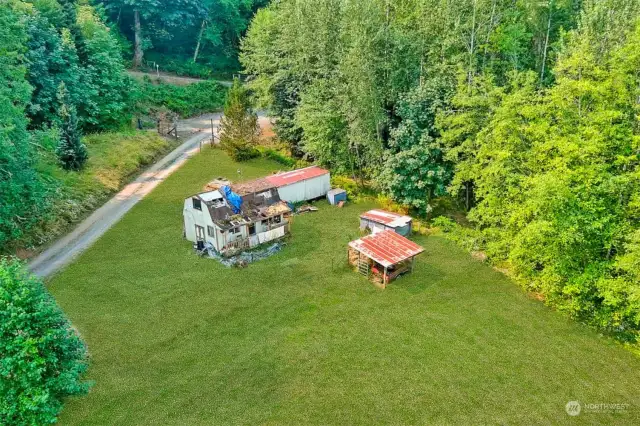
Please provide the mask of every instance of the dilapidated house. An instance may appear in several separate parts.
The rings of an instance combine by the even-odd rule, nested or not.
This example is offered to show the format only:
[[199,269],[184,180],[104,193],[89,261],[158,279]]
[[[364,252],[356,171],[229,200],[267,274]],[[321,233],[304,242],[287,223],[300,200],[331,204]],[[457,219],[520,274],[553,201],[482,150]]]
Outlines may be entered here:
[[292,210],[280,199],[277,189],[265,180],[256,180],[248,183],[221,187],[186,198],[184,202],[184,232],[186,239],[195,243],[201,248],[210,245],[214,250],[223,255],[231,255],[283,237],[289,232],[289,216]]

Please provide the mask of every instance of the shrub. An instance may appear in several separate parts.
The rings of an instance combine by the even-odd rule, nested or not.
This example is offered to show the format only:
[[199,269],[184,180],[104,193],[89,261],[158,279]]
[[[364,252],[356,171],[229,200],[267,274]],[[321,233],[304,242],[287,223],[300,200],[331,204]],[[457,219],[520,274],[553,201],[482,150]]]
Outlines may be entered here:
[[449,218],[442,216],[434,218],[432,222],[432,226],[438,228],[445,233],[449,233],[453,232],[457,225],[454,221]]
[[405,215],[409,213],[409,208],[406,206],[398,203],[392,198],[388,196],[382,194],[378,194],[376,198],[376,202],[385,210]]
[[350,199],[354,199],[360,194],[360,190],[357,183],[354,179],[345,176],[337,175],[331,175],[331,183],[332,187],[344,189],[347,193]]
[[274,149],[267,148],[265,149],[261,149],[262,155],[266,158],[270,159],[280,164],[289,168],[294,168],[296,165],[296,160]]
[[5,259],[0,261],[0,346],[2,350],[2,362],[0,366],[0,425],[39,425],[55,423],[63,405],[63,397],[86,393],[89,384],[80,380],[87,368],[88,357],[85,345],[41,282],[28,274],[19,262]]
[[481,231],[472,228],[464,227],[460,225],[451,219],[443,216],[439,216],[432,220],[431,223],[433,227],[438,228],[450,239],[455,242],[464,249],[468,251],[481,251],[486,249],[486,238]]
[[150,110],[164,107],[178,114],[183,117],[189,117],[208,112],[219,110],[223,105],[227,89],[218,83],[210,81],[183,86],[178,86],[159,82],[155,85],[151,80],[147,78],[142,82],[135,82],[135,107],[136,113],[144,115],[149,114]]

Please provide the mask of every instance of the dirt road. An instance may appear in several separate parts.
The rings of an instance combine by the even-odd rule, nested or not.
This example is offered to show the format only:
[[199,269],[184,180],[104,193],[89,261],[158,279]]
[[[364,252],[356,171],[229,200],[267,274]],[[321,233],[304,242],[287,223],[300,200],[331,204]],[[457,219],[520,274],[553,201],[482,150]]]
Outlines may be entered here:
[[181,133],[190,135],[184,143],[144,172],[133,182],[128,185],[109,201],[81,223],[69,234],[58,241],[29,263],[30,270],[36,275],[44,278],[51,275],[67,265],[76,257],[90,246],[125,215],[129,210],[189,159],[199,151],[200,142],[209,141],[211,137],[211,119],[213,119],[215,133],[220,122],[221,113],[203,115],[198,118],[180,121],[179,128]]
[[[152,81],[159,80],[165,83],[174,84],[174,85],[183,86],[206,81],[202,79],[176,76],[171,74],[161,72],[159,73],[150,73],[130,70],[126,72],[132,77],[138,80],[142,80],[146,77],[149,77]],[[219,83],[224,86],[229,87],[233,84],[230,81],[216,80]]]

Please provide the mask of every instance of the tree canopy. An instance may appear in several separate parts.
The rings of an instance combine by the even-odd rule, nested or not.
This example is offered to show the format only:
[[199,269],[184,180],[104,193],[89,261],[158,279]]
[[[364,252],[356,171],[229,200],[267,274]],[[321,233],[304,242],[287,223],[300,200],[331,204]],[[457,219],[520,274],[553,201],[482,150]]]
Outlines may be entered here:
[[172,58],[177,57],[180,70],[191,70],[189,62],[206,64],[209,68],[219,71],[234,71],[238,69],[237,53],[239,41],[256,9],[266,4],[266,0],[100,0],[111,21],[132,45],[131,59],[134,67],[143,66],[147,52],[153,53],[154,61],[165,67]]
[[481,234],[491,260],[506,264],[528,288],[541,294],[551,304],[601,328],[635,340],[640,329],[640,282],[631,265],[638,267],[640,130],[639,105],[640,0],[550,0],[541,2],[494,0],[426,0],[353,2],[344,0],[281,0],[258,12],[242,44],[241,59],[256,97],[277,117],[276,131],[281,139],[290,143],[293,152],[347,174],[369,180],[397,201],[422,214],[430,212],[437,197],[454,196],[468,211],[467,217]]
[[85,393],[89,385],[80,380],[87,367],[87,351],[85,345],[41,282],[29,276],[19,262],[0,259],[0,344],[2,348],[2,362],[0,366],[0,422],[4,425],[41,425],[55,423],[62,407],[63,398]]

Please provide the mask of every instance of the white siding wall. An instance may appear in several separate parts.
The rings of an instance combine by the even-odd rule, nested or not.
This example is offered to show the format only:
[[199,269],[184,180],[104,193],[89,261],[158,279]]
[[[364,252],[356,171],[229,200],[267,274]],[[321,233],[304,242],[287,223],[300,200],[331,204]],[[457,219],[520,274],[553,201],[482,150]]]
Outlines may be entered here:
[[282,200],[294,203],[297,202],[310,200],[326,196],[331,187],[329,174],[324,174],[324,175],[298,182],[278,188],[279,195]]
[[192,242],[196,242],[196,234],[195,227],[196,225],[201,226],[205,229],[205,239],[206,237],[207,225],[211,223],[211,220],[206,205],[202,202],[202,211],[193,208],[192,198],[187,198],[184,203],[184,209],[183,213],[186,239]]
[[[200,226],[204,228],[205,236],[205,241],[211,243],[217,250],[221,250],[225,243],[225,236],[219,228],[214,225],[206,205],[202,202],[202,211],[193,208],[192,198],[187,198],[184,203],[184,209],[183,214],[184,218],[185,236],[187,240],[195,243],[197,240],[195,226]],[[214,235],[210,236],[209,233],[209,227],[213,227],[215,231]],[[231,241],[228,232],[225,232],[227,241]],[[239,238],[239,236],[233,236],[232,239]]]
[[411,222],[405,226],[396,228],[386,226],[386,225],[382,224],[369,220],[360,218],[360,229],[364,230],[368,227],[374,234],[382,231],[387,229],[395,232],[401,235],[406,236],[411,235]]

